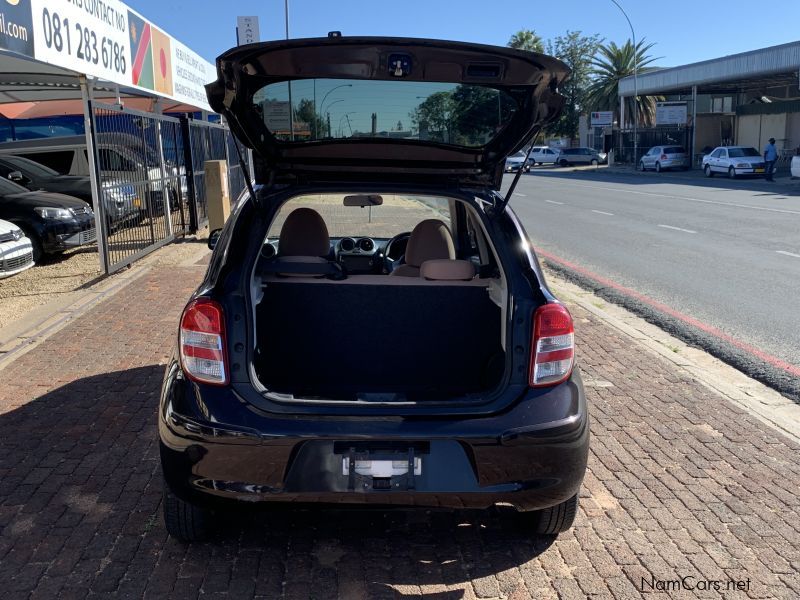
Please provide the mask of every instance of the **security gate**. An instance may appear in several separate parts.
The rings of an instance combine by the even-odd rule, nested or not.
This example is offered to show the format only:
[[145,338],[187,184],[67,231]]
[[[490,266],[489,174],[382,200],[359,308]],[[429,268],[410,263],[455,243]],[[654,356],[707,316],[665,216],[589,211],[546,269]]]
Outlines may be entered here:
[[87,155],[87,160],[94,160],[95,183],[99,200],[95,206],[101,230],[98,237],[104,269],[107,274],[118,270],[189,230],[188,199],[182,135],[179,119],[96,102],[92,105],[94,157]]
[[98,227],[97,236],[103,270],[107,273],[114,272],[178,237],[205,227],[208,221],[204,166],[206,160],[227,160],[229,191],[232,200],[236,199],[245,187],[234,139],[229,129],[224,125],[143,112],[97,101],[90,103],[91,126],[92,134],[84,156],[93,175],[93,184]]
[[226,160],[228,165],[228,175],[229,195],[232,202],[237,198],[245,186],[244,175],[239,164],[235,138],[225,125],[187,119],[182,119],[182,130],[184,139],[189,141],[184,148],[190,207],[190,222],[191,232],[205,227],[208,221],[207,199],[205,193],[205,178],[204,165],[207,160]]

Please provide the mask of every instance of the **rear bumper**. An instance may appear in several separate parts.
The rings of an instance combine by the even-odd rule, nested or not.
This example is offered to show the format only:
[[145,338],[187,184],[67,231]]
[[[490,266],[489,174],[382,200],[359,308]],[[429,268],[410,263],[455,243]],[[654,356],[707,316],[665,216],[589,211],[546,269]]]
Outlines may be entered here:
[[[176,495],[193,504],[211,506],[232,501],[264,502],[268,501],[484,508],[503,501],[523,510],[537,510],[563,502],[578,492],[586,469],[589,438],[589,420],[580,377],[576,372],[571,380],[544,393],[531,391],[504,414],[481,417],[455,416],[447,419],[287,418],[255,411],[228,389],[209,392],[185,381],[175,363],[167,371],[160,410],[159,429],[162,468],[167,484]],[[413,447],[414,458],[421,459],[421,473],[409,478],[408,473],[379,482],[368,476],[345,476],[343,465],[352,453],[372,452],[375,459],[384,457],[390,445],[402,460]],[[218,419],[224,412],[227,425]]]

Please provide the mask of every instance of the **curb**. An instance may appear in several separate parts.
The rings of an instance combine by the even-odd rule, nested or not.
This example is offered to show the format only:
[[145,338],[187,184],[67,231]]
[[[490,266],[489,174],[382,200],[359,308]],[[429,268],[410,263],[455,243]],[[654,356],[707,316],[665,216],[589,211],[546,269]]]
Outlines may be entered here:
[[[653,172],[642,172],[637,170],[632,167],[607,167],[605,172],[610,175],[621,175],[625,176],[636,175],[647,177],[667,177],[661,181],[675,180],[678,181],[712,181],[711,179],[700,175],[703,172],[697,169],[692,169],[682,174],[674,173],[660,174]],[[776,186],[786,186],[791,188],[800,187],[800,179],[793,179],[789,176],[778,176],[775,181]],[[766,180],[755,178],[757,179],[739,179],[740,182],[762,182]],[[719,176],[724,180],[729,180],[723,175]],[[698,172],[698,175],[692,175],[688,173]]]
[[547,281],[561,300],[578,305],[607,325],[626,336],[650,353],[670,362],[680,371],[774,429],[800,444],[800,405],[788,398],[702,350],[691,346],[631,312],[565,279],[547,266]]

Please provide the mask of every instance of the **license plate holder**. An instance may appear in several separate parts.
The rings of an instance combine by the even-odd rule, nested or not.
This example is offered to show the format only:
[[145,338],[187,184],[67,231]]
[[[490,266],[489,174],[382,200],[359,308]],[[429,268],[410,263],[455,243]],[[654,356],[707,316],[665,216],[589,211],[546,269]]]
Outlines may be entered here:
[[348,491],[379,490],[390,491],[413,490],[416,486],[416,477],[422,474],[423,462],[419,455],[419,449],[412,445],[402,449],[394,448],[390,450],[380,449],[375,450],[359,448],[352,444],[346,451],[336,454],[342,454],[342,475],[348,478]]

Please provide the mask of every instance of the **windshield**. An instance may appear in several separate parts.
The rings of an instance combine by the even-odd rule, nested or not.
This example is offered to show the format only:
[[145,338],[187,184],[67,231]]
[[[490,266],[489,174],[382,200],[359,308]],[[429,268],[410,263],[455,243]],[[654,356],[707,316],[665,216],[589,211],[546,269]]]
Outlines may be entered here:
[[267,235],[268,239],[275,240],[279,238],[282,226],[289,214],[294,210],[302,207],[311,208],[320,214],[326,224],[330,238],[361,237],[389,238],[403,232],[409,232],[422,220],[435,218],[443,221],[450,228],[451,223],[448,199],[431,196],[413,196],[382,194],[383,205],[369,207],[343,206],[344,195],[325,194],[300,196],[287,201],[278,211]]
[[733,158],[742,157],[759,157],[760,155],[758,151],[754,148],[750,147],[751,148],[729,148],[729,157]]
[[15,194],[22,193],[30,191],[29,190],[15,183],[4,178],[0,177],[0,194]]
[[7,163],[15,168],[30,174],[40,177],[46,177],[59,176],[58,172],[46,166],[29,159],[23,157],[11,156],[6,156],[2,159]]
[[516,110],[516,102],[504,92],[477,85],[403,81],[319,79],[269,84],[254,94],[253,103],[269,131],[282,141],[306,142],[321,139],[346,139],[372,137],[432,141],[458,146],[481,147],[495,137],[512,118]]

